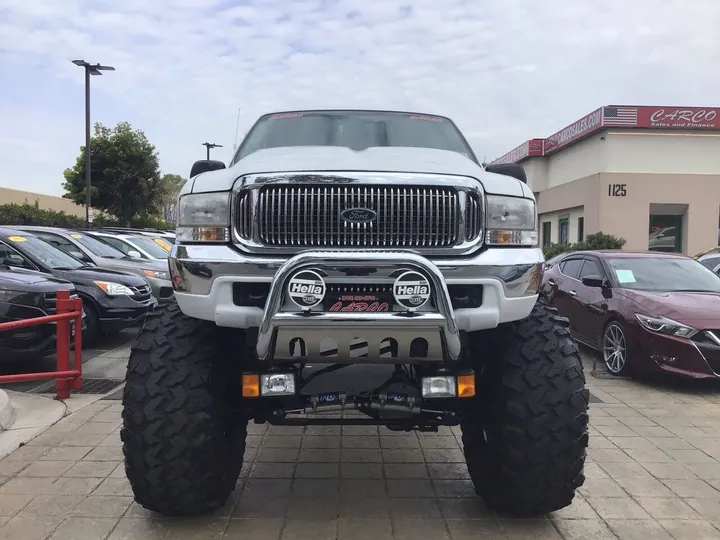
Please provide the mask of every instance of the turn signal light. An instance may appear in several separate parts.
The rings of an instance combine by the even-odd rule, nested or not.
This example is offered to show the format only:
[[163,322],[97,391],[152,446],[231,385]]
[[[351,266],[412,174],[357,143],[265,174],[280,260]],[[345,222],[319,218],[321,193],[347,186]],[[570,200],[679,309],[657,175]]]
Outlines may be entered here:
[[458,375],[457,380],[457,394],[459,398],[465,398],[474,397],[476,392],[475,385],[475,374],[469,374],[467,375]]
[[246,398],[254,398],[259,397],[260,393],[260,379],[258,374],[243,374],[242,379],[242,396]]

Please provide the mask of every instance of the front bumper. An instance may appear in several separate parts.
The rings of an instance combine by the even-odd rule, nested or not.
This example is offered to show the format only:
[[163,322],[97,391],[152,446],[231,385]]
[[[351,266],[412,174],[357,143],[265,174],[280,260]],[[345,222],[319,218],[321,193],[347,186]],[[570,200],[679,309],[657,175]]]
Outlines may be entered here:
[[99,311],[100,324],[104,332],[116,332],[134,325],[142,320],[148,312],[153,311],[159,302],[152,296],[142,302],[138,302],[126,296],[104,297],[98,302],[100,310]]
[[[472,258],[431,260],[411,251],[342,251],[320,250],[301,253],[287,260],[246,255],[227,245],[177,245],[173,246],[169,262],[177,300],[183,312],[189,316],[215,322],[218,326],[248,329],[258,327],[258,356],[264,358],[275,355],[272,344],[273,335],[299,332],[305,335],[312,334],[310,341],[314,342],[330,330],[345,342],[350,334],[377,337],[391,328],[399,335],[404,327],[419,331],[424,328],[427,334],[439,328],[445,357],[453,360],[459,353],[459,331],[474,331],[493,328],[502,323],[523,319],[529,315],[536,302],[543,261],[542,251],[536,248],[490,248]],[[435,309],[423,311],[410,319],[394,313],[318,313],[310,317],[298,317],[298,310],[287,309],[284,286],[289,276],[302,268],[317,268],[323,270],[327,284],[392,284],[390,273],[401,268],[414,269],[424,274],[432,286]],[[237,283],[270,284],[270,292],[264,307],[235,304],[232,286]],[[482,303],[474,307],[453,309],[449,302],[447,286],[482,286]],[[429,340],[429,353],[434,350]]]
[[709,339],[705,342],[694,339],[680,338],[652,333],[642,328],[638,328],[636,336],[637,347],[632,353],[640,365],[651,366],[653,369],[684,377],[698,379],[720,379],[720,347]]

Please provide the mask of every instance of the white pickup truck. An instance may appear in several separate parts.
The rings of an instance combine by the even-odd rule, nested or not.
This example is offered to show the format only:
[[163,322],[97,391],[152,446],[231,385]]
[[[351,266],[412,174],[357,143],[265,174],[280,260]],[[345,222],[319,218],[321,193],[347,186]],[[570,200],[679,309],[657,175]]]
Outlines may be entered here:
[[537,209],[521,165],[482,166],[454,122],[445,117],[416,113],[352,110],[316,110],[264,114],[247,134],[229,165],[207,160],[196,162],[178,200],[176,239],[169,260],[175,299],[149,316],[132,351],[125,386],[122,436],[127,474],[139,504],[167,515],[196,515],[221,507],[234,488],[242,465],[248,421],[281,425],[379,425],[395,430],[437,431],[439,426],[460,426],[468,469],[478,494],[495,510],[514,515],[544,514],[568,506],[582,482],[588,435],[588,393],[577,347],[568,331],[568,321],[537,300],[544,259],[537,245]]

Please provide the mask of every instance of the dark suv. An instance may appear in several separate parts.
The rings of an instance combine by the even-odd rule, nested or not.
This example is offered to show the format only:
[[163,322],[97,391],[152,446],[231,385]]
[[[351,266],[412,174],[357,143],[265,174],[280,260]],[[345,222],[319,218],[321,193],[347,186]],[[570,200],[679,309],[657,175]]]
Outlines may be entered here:
[[[58,291],[70,291],[72,297],[76,292],[73,283],[34,271],[4,266],[0,260],[0,323],[22,320],[56,314],[56,296]],[[32,360],[40,357],[54,349],[56,341],[56,322],[11,330],[0,331],[0,361]]]

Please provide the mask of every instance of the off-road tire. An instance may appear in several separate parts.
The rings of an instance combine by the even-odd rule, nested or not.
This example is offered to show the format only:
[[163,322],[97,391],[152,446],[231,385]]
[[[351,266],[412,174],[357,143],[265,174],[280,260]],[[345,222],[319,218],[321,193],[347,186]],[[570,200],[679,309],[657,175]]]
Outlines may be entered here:
[[241,376],[234,373],[239,360],[228,358],[230,350],[239,350],[229,346],[221,329],[210,323],[185,316],[174,299],[147,316],[131,352],[124,391],[121,434],[126,472],[137,502],[145,508],[169,516],[190,516],[208,513],[222,506],[235,487],[244,455],[247,420],[229,404],[232,394],[230,384]]
[[476,491],[490,508],[501,514],[522,517],[547,514],[570,505],[577,489],[584,483],[584,465],[588,440],[588,409],[589,393],[585,388],[585,378],[577,345],[569,333],[569,320],[557,315],[557,308],[538,302],[527,319],[504,325],[478,338],[482,344],[482,373],[478,376],[476,397],[469,400],[461,425],[464,451],[469,473]]

